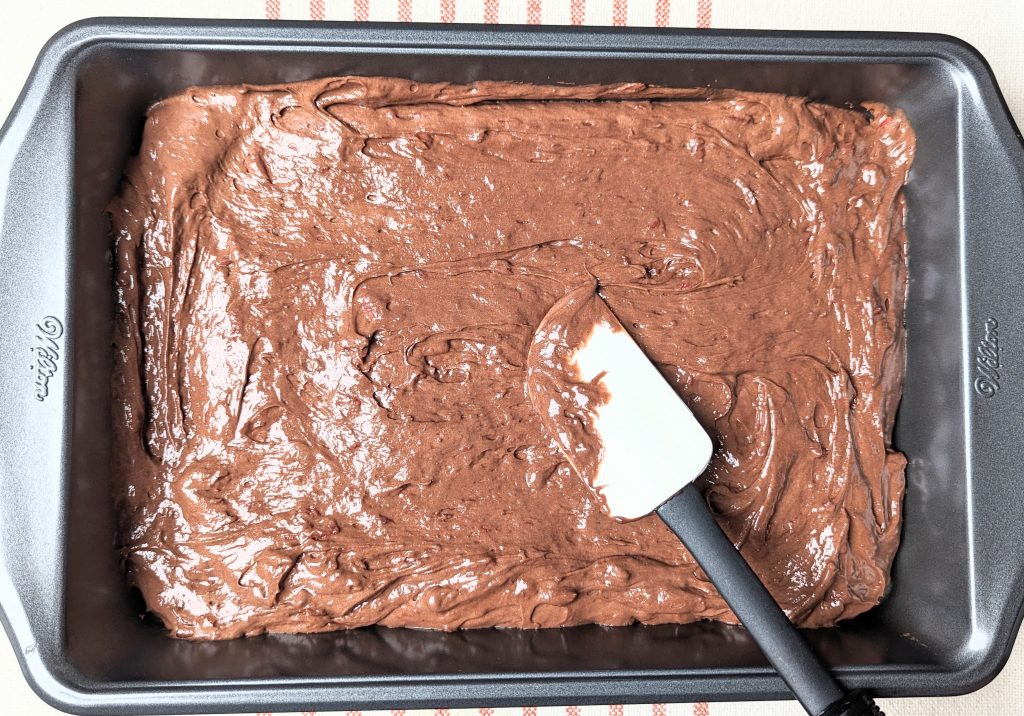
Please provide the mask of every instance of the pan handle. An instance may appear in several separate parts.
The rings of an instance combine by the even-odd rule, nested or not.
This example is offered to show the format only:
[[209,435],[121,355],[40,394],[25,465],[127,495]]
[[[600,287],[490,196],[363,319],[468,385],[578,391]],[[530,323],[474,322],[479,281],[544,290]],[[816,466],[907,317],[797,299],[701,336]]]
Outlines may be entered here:
[[966,60],[983,65],[972,69],[978,85],[968,88],[974,100],[962,102],[962,148],[963,244],[961,248],[966,326],[963,332],[964,388],[967,407],[966,503],[973,550],[971,557],[973,634],[961,657],[971,665],[974,688],[993,677],[1009,654],[1024,611],[1024,395],[1024,144],[989,70],[979,55]]
[[75,89],[73,63],[65,61],[81,39],[67,31],[51,40],[41,53],[15,107],[0,133],[0,397],[0,615],[25,673],[37,688],[58,678],[63,640],[65,519],[72,409],[73,326],[70,316],[72,281],[74,138]]

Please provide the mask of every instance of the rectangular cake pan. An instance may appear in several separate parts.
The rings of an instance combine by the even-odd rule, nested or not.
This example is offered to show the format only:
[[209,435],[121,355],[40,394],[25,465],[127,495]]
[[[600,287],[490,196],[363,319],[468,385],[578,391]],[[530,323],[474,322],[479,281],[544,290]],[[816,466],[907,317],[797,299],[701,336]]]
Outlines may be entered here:
[[894,565],[894,589],[880,608],[838,627],[806,634],[845,684],[889,696],[954,694],[977,689],[996,674],[1008,656],[1024,607],[1024,483],[1021,479],[1024,382],[1024,150],[984,59],[959,40],[929,35],[719,32],[546,28],[509,28],[111,20],[81,22],[62,31],[44,49],[0,140],[0,332],[0,598],[4,623],[28,679],[44,699],[63,710],[96,714],[637,702],[785,698],[788,692],[742,629],[713,625],[444,633],[380,628],[307,636],[271,636],[220,643],[191,643],[170,639],[159,624],[138,617],[143,607],[127,588],[113,544],[109,465],[112,302],[111,235],[104,209],[139,141],[147,105],[192,84],[281,82],[338,74],[381,74],[463,82],[482,79],[569,83],[635,81],[681,86],[705,85],[800,94],[838,104],[878,99],[907,111],[920,140],[908,190],[910,266],[907,381],[894,441],[909,459],[903,543]]

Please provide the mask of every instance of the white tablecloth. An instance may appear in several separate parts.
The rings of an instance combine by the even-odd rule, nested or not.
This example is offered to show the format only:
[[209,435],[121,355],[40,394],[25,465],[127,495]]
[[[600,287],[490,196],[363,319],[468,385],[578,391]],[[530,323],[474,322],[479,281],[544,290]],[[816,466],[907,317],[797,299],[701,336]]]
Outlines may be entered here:
[[[896,30],[948,33],[975,45],[991,63],[1008,104],[1018,121],[1024,121],[1024,59],[1019,38],[1024,24],[1024,2],[1013,0],[991,2],[964,0],[861,0],[839,3],[787,0],[760,2],[740,0],[172,0],[6,0],[0,8],[0,66],[7,67],[0,79],[0,116],[5,116],[16,99],[36,55],[48,37],[70,21],[92,16],[174,16],[178,17],[479,22],[704,27],[727,28],[838,30]],[[972,695],[946,699],[905,699],[884,701],[883,708],[891,716],[1024,714],[1024,638],[1019,638],[1013,656],[993,683]],[[726,716],[755,713],[760,716],[799,715],[803,712],[794,702],[766,703],[571,707],[450,711],[450,716],[695,716]],[[6,639],[0,639],[0,713],[32,716],[58,713],[34,695],[21,675],[15,656]]]

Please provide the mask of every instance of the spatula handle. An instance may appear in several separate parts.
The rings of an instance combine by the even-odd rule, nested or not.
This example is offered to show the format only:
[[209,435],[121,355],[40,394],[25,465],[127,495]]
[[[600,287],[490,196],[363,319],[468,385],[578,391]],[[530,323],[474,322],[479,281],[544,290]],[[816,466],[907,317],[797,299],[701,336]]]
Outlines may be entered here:
[[826,669],[722,530],[712,515],[702,494],[692,483],[656,510],[657,514],[681,539],[807,712],[813,716],[855,716],[882,713],[864,692],[845,693]]

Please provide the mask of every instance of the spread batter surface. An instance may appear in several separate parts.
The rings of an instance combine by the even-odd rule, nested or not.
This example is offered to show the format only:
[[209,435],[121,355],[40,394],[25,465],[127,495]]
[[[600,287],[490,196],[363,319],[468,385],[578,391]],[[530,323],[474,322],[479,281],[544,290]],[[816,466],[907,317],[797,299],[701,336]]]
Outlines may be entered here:
[[581,285],[595,288],[717,441],[704,491],[727,531],[791,617],[805,626],[827,625],[869,609],[883,597],[898,540],[905,460],[889,443],[903,377],[903,311],[906,276],[903,194],[915,142],[903,114],[873,103],[862,113],[778,95],[624,85],[559,87],[486,82],[463,86],[381,78],[337,78],[280,86],[193,89],[156,104],[149,113],[141,149],[111,210],[116,236],[117,320],[114,387],[114,484],[123,554],[147,605],[176,636],[211,640],[269,631],[302,632],[380,624],[448,629],[734,619],[680,543],[657,518],[615,522],[566,464],[532,408],[524,387],[528,352],[538,324],[554,304]]

